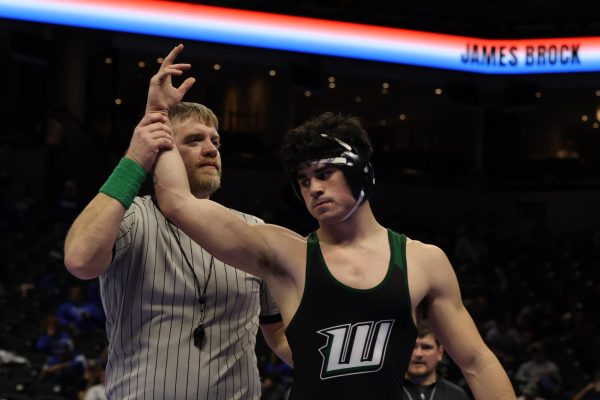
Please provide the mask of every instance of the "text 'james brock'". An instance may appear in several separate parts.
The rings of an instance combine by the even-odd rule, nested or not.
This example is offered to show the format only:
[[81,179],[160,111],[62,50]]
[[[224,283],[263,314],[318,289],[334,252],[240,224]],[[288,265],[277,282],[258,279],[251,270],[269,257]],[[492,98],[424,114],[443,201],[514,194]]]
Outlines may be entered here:
[[529,66],[562,65],[582,64],[579,56],[580,44],[538,45],[516,46],[499,46],[489,45],[467,44],[465,51],[461,56],[462,63],[504,67],[512,67],[520,65]]

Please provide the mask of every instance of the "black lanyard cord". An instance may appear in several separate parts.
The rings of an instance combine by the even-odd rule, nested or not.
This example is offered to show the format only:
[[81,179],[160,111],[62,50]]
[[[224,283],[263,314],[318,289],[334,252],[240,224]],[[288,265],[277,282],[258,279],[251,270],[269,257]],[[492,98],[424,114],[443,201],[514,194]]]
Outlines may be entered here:
[[[437,383],[436,385],[431,392],[428,400],[433,400],[437,387]],[[409,400],[414,400],[410,393],[406,388],[407,387],[403,387],[403,389]],[[420,396],[420,400],[426,400],[425,394],[421,392]]]

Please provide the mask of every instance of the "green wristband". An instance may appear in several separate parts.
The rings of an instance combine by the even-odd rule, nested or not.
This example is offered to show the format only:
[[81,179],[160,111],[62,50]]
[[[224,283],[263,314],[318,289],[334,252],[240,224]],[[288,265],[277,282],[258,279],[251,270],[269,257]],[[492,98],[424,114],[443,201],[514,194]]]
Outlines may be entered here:
[[145,170],[136,162],[128,158],[123,157],[111,175],[99,191],[119,201],[127,209],[130,207],[141,186],[145,180],[146,176]]

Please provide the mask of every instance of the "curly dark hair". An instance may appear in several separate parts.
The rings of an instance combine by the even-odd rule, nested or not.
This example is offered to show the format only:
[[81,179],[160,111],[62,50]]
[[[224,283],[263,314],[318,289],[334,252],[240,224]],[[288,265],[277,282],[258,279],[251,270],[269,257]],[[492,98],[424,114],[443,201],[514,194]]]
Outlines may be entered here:
[[357,117],[330,112],[326,112],[308,120],[298,127],[290,130],[284,139],[281,151],[281,158],[285,171],[289,174],[293,173],[301,163],[312,160],[316,160],[330,156],[332,152],[339,151],[339,146],[335,141],[322,137],[323,133],[341,140],[355,149],[364,163],[368,162],[373,152],[373,147],[368,135]]

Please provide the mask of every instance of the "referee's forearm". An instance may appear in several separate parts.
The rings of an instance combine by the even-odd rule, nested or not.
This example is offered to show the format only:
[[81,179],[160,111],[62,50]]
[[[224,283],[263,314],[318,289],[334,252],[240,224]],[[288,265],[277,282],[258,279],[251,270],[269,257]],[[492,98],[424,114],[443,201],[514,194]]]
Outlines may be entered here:
[[123,205],[116,200],[100,192],[86,207],[77,218],[69,230],[65,241],[64,256],[64,262],[68,272],[81,279],[92,279],[101,275],[109,266],[112,256],[112,251],[119,227],[125,212]]

